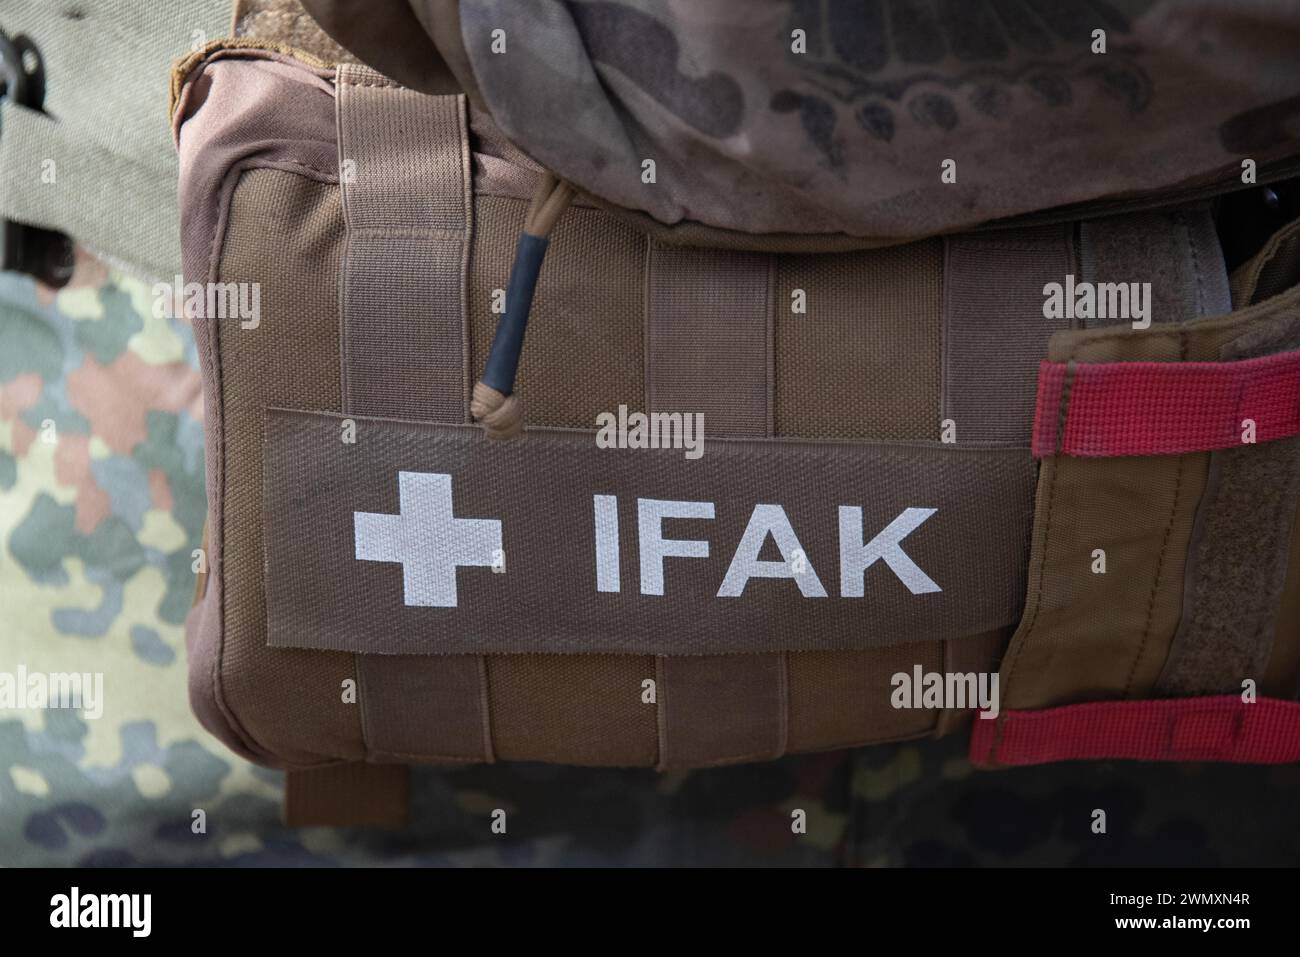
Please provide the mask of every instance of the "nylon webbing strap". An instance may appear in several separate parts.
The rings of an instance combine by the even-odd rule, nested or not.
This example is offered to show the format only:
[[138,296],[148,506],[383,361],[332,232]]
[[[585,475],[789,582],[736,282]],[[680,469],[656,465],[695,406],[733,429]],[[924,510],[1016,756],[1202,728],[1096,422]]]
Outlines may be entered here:
[[[961,674],[991,672],[997,670],[999,656],[1007,646],[1013,629],[1008,628],[945,642],[943,650],[943,673],[948,674]],[[946,708],[939,713],[934,733],[936,737],[947,735],[968,722],[974,713],[972,708]]]
[[702,412],[707,433],[721,437],[761,437],[773,434],[772,376],[772,255],[662,246],[651,241],[648,251],[646,321],[646,384],[648,409],[653,412]]
[[970,748],[971,764],[981,767],[1028,765],[1071,760],[1128,759],[1150,761],[1211,761],[1263,764],[1300,762],[1300,703],[1263,697],[1247,704],[1238,694],[1208,697],[1085,703],[1036,711],[1005,711],[995,720],[974,720]]
[[[466,275],[472,217],[468,144],[464,96],[427,96],[398,87],[367,68],[344,63],[336,73],[340,171],[346,234],[341,294],[343,406],[348,413],[459,423],[467,421]],[[390,760],[491,761],[484,662],[474,655],[378,657],[364,654],[356,657],[364,737],[371,755]],[[357,626],[382,629],[382,618]]]
[[1074,255],[1069,226],[1054,225],[986,234],[969,234],[945,238],[943,326],[943,418],[954,421],[958,442],[1029,442],[1033,422],[1035,369],[1047,353],[1047,341],[1053,333],[1070,327],[1069,319],[1044,318],[1044,286],[1050,282],[1062,283],[1073,270]]
[[1096,457],[1163,455],[1235,448],[1246,442],[1265,442],[1300,434],[1300,350],[1236,361],[1196,362],[1041,363],[1032,451],[1037,458],[1057,454]]
[[[650,412],[700,412],[707,435],[722,437],[767,437],[773,433],[773,256],[670,247],[648,243],[646,321],[647,407]],[[786,654],[782,652],[757,655],[658,657],[659,769],[722,764],[779,757],[786,750],[788,735],[788,682]]]
[[104,0],[72,7],[43,0],[5,0],[0,6],[0,26],[10,38],[26,37],[39,53],[45,78],[44,114],[17,106],[7,98],[0,106],[0,217],[63,231],[101,258],[151,278],[169,280],[182,271],[177,200],[178,165],[166,122],[161,121],[172,60],[188,50],[195,37],[222,37],[230,23],[230,4],[219,0],[169,0],[165,3],[141,3],[134,0]]
[[[146,166],[86,139],[83,131],[42,113],[4,101],[0,106],[0,207],[6,217],[23,223],[43,225],[67,232],[89,248],[118,262],[126,261],[153,277],[171,277],[180,272],[180,229],[175,197],[177,174],[172,150],[160,151],[158,162]],[[134,245],[128,253],[123,249],[121,232],[129,227]]]
[[460,422],[467,420],[465,281],[471,221],[470,172],[464,96],[427,96],[397,87],[365,67],[346,64],[339,66],[337,102],[341,180],[346,239],[342,296],[345,407],[369,414]]
[[284,807],[286,824],[291,827],[331,826],[336,827],[382,827],[396,829],[406,826],[409,805],[409,771],[404,765],[350,763],[307,770],[290,771],[286,776]]

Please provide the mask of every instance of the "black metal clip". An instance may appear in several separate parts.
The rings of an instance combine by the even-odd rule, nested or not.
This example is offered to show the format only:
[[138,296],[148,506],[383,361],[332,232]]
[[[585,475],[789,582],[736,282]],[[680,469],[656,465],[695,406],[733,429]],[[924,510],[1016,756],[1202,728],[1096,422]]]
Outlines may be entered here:
[[[71,279],[75,261],[73,241],[65,233],[0,218],[0,269],[23,272],[52,287],[61,287]],[[26,37],[20,36],[12,40],[0,29],[0,102],[6,100],[37,111],[42,110],[44,91],[44,74],[43,63],[36,48]],[[33,63],[34,69],[28,69],[24,62],[24,54]]]

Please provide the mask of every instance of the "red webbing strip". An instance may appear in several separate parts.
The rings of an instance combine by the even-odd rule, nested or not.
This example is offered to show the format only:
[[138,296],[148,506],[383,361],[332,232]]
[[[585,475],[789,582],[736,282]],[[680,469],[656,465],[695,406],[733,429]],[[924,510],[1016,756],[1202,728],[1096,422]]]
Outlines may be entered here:
[[1300,350],[1231,362],[1189,362],[1041,363],[1032,450],[1036,458],[1057,454],[1106,457],[1188,453],[1234,447],[1243,443],[1244,419],[1255,422],[1255,441],[1264,442],[1300,434]]
[[969,752],[972,765],[984,767],[1040,764],[1068,760],[1128,759],[1152,761],[1213,761],[1266,764],[1300,761],[1300,702],[1262,697],[1252,703],[1243,702],[1239,694],[1207,697],[1086,703],[1042,710],[1004,712],[996,719],[975,719]]

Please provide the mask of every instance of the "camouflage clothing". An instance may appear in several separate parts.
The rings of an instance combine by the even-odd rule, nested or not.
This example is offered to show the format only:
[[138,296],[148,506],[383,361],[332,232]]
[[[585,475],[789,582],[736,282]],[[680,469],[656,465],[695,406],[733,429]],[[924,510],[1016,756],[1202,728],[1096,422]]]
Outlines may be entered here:
[[[1208,0],[1007,0],[997,3],[932,0],[719,0],[696,4],[656,0],[536,0],[459,0],[460,37],[438,35],[447,4],[410,0],[449,63],[468,62],[459,76],[512,143],[583,190],[669,225],[688,220],[747,233],[842,233],[879,240],[927,236],[1062,205],[1239,176],[1243,156],[1262,162],[1296,155],[1296,138],[1281,131],[1295,119],[1300,10],[1293,4],[1245,4]],[[389,49],[416,43],[393,29]],[[369,64],[386,73],[392,53]]]
[[[193,594],[192,551],[199,546],[204,515],[201,410],[193,341],[187,324],[154,317],[150,285],[106,269],[83,254],[72,284],[56,295],[12,274],[0,281],[0,671],[103,672],[106,704],[97,721],[72,710],[0,711],[0,865],[172,864],[747,865],[1196,864],[1294,864],[1300,853],[1300,826],[1290,806],[1300,775],[1297,767],[1068,765],[976,774],[964,759],[964,737],[791,758],[765,764],[664,775],[645,770],[595,770],[535,765],[493,765],[446,772],[424,767],[414,772],[412,826],[402,834],[326,829],[287,831],[279,821],[283,776],[237,759],[200,728],[188,709],[181,623]],[[491,833],[491,812],[507,811],[507,834]],[[1107,810],[1107,834],[1090,830],[1095,808]],[[206,831],[197,835],[191,826],[196,808],[205,811]],[[806,814],[806,834],[791,828],[799,810]]]

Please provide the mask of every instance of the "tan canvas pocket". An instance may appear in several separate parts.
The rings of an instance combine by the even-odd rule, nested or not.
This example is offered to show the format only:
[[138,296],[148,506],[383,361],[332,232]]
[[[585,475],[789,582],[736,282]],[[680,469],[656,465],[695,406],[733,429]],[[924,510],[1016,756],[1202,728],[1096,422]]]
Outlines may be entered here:
[[[1300,463],[1297,438],[1283,438],[1179,454],[1090,457],[1053,453],[1044,458],[1039,478],[1025,615],[1003,662],[1002,687],[1007,710],[1037,709],[1085,701],[1239,690],[1245,677],[1263,682],[1272,656],[1295,656],[1277,627],[1291,551]],[[1049,358],[1077,370],[1093,363],[1221,363],[1300,349],[1300,289],[1286,294],[1220,318],[1141,331],[1118,329],[1062,333],[1052,339]],[[1059,407],[1055,434],[1065,434],[1069,381]],[[1190,393],[1178,400],[1195,406],[1196,396]]]

